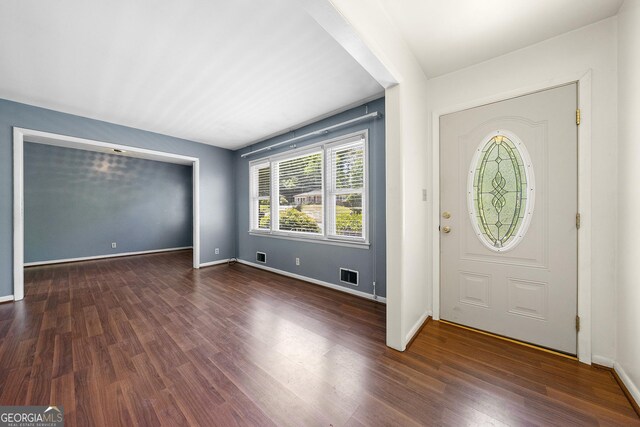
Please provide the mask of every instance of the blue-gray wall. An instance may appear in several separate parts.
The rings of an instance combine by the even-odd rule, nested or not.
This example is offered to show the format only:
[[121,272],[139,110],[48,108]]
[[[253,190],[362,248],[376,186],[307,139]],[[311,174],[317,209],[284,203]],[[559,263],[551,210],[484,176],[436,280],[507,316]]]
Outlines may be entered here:
[[[192,246],[192,223],[192,167],[188,166],[134,158],[119,155],[30,143],[24,143],[25,262],[45,261]],[[117,244],[116,250],[111,247],[112,241]]]
[[[234,210],[230,208],[235,198],[233,177],[234,159],[235,155],[231,151],[194,142],[63,113],[0,99],[0,296],[13,294],[12,256],[13,240],[13,204],[12,127],[20,127],[90,139],[195,157],[200,158],[200,179],[201,263],[235,256]],[[214,255],[214,248],[220,248],[220,255]]]
[[[370,220],[369,229],[370,245],[367,249],[249,235],[249,198],[248,161],[261,157],[257,155],[245,160],[240,157],[241,153],[290,138],[293,134],[289,133],[235,152],[189,141],[0,99],[0,220],[0,296],[13,294],[12,259],[13,238],[12,173],[12,127],[19,127],[196,157],[200,159],[200,183],[201,263],[235,257],[255,263],[255,251],[267,252],[267,266],[368,293],[373,293],[372,282],[376,282],[378,296],[386,296],[385,189],[385,139],[384,119],[358,124],[330,134],[325,138],[330,138],[364,129],[369,129],[369,204]],[[296,131],[297,135],[321,128],[375,111],[384,112],[384,98],[377,100],[312,124]],[[340,283],[338,276],[339,266],[360,271],[360,285],[355,287]],[[57,258],[92,255],[88,249],[77,255],[62,254],[58,245],[55,253]],[[118,250],[127,250],[122,237],[112,238],[104,236],[108,243],[118,241]],[[313,138],[296,145],[300,147],[318,142],[324,138]],[[33,203],[26,200],[25,214],[30,216],[29,207],[34,211]],[[27,253],[28,261],[45,255]],[[295,257],[301,258],[301,266],[295,266]],[[214,248],[220,248],[220,255],[214,255]],[[27,170],[27,186],[32,178]],[[27,235],[26,245],[31,245],[31,238]],[[285,150],[271,150],[270,155]],[[27,157],[31,148],[27,147]]]
[[[300,147],[364,129],[369,129],[369,176],[370,248],[353,248],[327,244],[281,239],[265,236],[249,235],[249,162],[261,158],[261,153],[242,159],[240,154],[292,138],[292,133],[279,136],[236,152],[236,180],[237,238],[238,258],[255,263],[256,251],[267,252],[267,266],[368,293],[373,293],[373,282],[376,281],[376,293],[380,296],[386,296],[386,282],[385,201],[385,137],[384,118],[359,124],[296,144]],[[296,131],[295,135],[299,135],[357,117],[369,112],[378,111],[384,113],[384,97],[361,106],[312,124]],[[360,271],[359,286],[351,286],[339,282],[339,267]],[[284,148],[268,151],[271,155],[288,150],[286,143]],[[295,257],[300,257],[301,265],[295,266]]]

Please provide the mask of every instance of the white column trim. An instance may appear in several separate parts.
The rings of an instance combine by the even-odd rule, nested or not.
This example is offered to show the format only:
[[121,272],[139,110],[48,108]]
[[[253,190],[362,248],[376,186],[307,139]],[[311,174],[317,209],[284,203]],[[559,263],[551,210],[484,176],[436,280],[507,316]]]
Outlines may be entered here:
[[14,240],[13,251],[13,277],[14,283],[13,290],[14,300],[17,301],[24,299],[24,203],[24,193],[23,152],[24,132],[18,128],[13,128],[13,134],[14,138],[13,145],[13,168],[14,166],[13,181],[14,194],[13,203],[13,236]]

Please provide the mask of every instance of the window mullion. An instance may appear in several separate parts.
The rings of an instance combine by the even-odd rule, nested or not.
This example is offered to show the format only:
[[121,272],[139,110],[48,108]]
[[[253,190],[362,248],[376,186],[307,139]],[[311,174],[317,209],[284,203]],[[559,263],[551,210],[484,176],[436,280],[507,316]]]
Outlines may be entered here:
[[271,230],[275,231],[279,230],[279,168],[279,164],[280,163],[276,162],[271,164],[271,189],[270,193],[271,197],[271,201],[270,205],[271,209]]
[[323,147],[322,151],[321,162],[321,175],[322,173],[321,181],[322,187],[321,191],[322,197],[322,210],[321,208],[322,216],[322,235],[326,237],[328,232],[328,221],[329,217],[327,214],[327,183],[325,182],[326,178],[326,168],[328,163],[326,160],[326,151]]
[[330,149],[325,149],[325,160],[326,180],[325,184],[327,189],[325,200],[325,212],[326,216],[325,237],[335,233],[335,218],[334,205],[335,205],[333,193],[334,188],[333,181],[333,171],[332,164],[333,166],[332,157],[333,151]]

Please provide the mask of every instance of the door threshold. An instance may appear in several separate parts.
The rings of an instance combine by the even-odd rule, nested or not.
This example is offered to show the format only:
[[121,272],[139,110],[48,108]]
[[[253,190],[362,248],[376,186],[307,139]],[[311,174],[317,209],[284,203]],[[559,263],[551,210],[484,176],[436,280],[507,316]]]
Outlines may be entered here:
[[577,356],[568,354],[533,344],[496,334],[471,327],[452,322],[445,320],[440,319],[439,321],[445,324],[449,325],[474,332],[484,335],[492,337],[505,341],[526,347],[542,351],[548,353],[566,358],[572,360],[578,361]]

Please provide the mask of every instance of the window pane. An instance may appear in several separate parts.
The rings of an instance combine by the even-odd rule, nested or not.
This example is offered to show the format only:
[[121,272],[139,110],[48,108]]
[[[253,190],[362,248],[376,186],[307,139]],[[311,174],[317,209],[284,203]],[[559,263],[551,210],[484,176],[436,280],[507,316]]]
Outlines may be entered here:
[[270,199],[262,199],[258,201],[258,223],[257,225],[259,229],[270,229],[271,224],[270,223]]
[[269,163],[264,163],[251,166],[251,192],[252,196],[251,229],[269,230],[271,227],[270,209],[271,179],[271,169]]
[[363,140],[355,143],[350,143],[332,148],[329,156],[331,163],[329,173],[332,178],[331,189],[333,194],[331,199],[335,203],[329,208],[332,218],[330,233],[335,236],[361,238],[365,237],[364,223],[363,194],[365,183],[365,146]]
[[362,198],[362,193],[351,193],[349,194],[342,194],[336,195],[336,204],[335,208],[336,218],[336,235],[340,236],[359,237],[363,237],[363,221]]
[[270,195],[270,167],[265,167],[258,169],[258,196],[261,197]]
[[334,169],[335,187],[337,190],[344,189],[355,189],[364,187],[364,148],[362,144],[342,149],[337,149],[333,152],[332,165]]
[[322,153],[316,153],[309,155],[303,156],[279,162],[278,166],[279,182],[279,198],[278,202],[279,218],[279,229],[283,231],[293,231],[315,233],[322,233],[323,215],[322,168]]
[[489,249],[497,251],[507,250],[518,244],[526,232],[528,224],[524,219],[533,212],[533,206],[529,203],[535,187],[529,172],[530,163],[523,160],[529,156],[523,143],[513,141],[506,136],[497,135],[485,142],[479,149],[470,168],[472,181],[469,182],[468,194],[472,194],[473,198],[468,200],[474,228],[478,237]]

